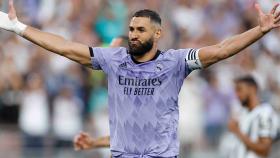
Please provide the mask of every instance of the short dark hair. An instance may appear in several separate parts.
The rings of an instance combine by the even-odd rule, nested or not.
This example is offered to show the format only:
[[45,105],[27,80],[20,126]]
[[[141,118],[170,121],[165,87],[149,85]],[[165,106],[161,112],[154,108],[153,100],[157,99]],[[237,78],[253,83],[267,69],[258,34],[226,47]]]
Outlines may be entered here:
[[240,77],[235,79],[235,83],[244,83],[251,86],[256,87],[254,88],[258,89],[258,85],[255,79],[250,75],[245,75],[247,76]]
[[150,18],[150,20],[160,25],[161,25],[161,18],[157,12],[147,9],[142,9],[144,10],[140,10],[134,13],[135,14],[131,17],[145,17]]

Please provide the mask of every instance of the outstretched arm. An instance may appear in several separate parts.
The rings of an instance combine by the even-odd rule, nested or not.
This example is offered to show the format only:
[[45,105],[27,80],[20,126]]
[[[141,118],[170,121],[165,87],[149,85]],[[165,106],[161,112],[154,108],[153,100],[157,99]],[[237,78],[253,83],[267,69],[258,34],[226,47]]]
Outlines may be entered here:
[[73,42],[67,40],[62,37],[49,33],[44,32],[34,28],[30,26],[27,26],[18,21],[13,3],[13,0],[9,0],[9,13],[7,14],[0,11],[0,28],[17,33],[17,34],[39,46],[48,50],[55,53],[70,59],[86,66],[90,67],[91,65],[89,47],[85,45]]
[[279,23],[280,19],[280,12],[276,11],[279,4],[276,4],[273,8],[269,14],[265,14],[261,9],[259,4],[256,4],[255,7],[257,9],[259,18],[258,17],[259,22],[259,26],[256,26],[256,27],[241,34],[232,37],[227,39],[216,45],[201,48],[199,52],[199,56],[200,62],[201,62],[203,67],[207,67],[219,61],[230,57],[238,53],[261,38],[262,37],[267,33],[273,29],[276,28],[280,27]]

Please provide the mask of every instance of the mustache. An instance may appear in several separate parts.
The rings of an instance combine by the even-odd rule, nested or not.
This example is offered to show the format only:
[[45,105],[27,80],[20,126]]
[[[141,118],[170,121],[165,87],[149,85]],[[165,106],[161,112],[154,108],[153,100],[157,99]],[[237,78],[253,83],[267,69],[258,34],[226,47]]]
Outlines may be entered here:
[[130,40],[130,42],[134,41],[132,42],[136,41],[141,43],[141,41],[140,41],[136,38],[134,38]]

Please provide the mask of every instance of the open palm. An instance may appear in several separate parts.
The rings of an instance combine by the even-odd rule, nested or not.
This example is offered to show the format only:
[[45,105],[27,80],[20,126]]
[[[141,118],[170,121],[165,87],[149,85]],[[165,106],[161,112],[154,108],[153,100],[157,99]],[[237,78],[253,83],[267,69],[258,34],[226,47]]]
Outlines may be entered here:
[[280,11],[277,11],[279,4],[274,5],[274,6],[270,12],[270,13],[267,14],[263,12],[259,4],[255,4],[255,8],[257,9],[259,17],[258,18],[260,27],[261,27],[262,32],[266,33],[275,28],[280,27],[279,20],[280,22]]

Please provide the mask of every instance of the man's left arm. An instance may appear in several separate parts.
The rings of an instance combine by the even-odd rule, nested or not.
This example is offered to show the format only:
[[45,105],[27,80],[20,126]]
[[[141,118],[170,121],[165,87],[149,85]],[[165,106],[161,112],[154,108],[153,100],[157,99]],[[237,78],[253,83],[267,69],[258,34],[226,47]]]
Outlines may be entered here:
[[257,9],[259,16],[258,21],[259,19],[259,25],[254,28],[243,33],[232,37],[227,39],[216,45],[201,48],[199,51],[199,58],[202,65],[205,68],[219,61],[230,57],[238,53],[244,49],[258,40],[271,30],[280,26],[278,23],[280,20],[280,12],[276,11],[279,4],[276,4],[273,8],[269,14],[265,14],[260,8],[260,4],[256,4],[255,7]]

